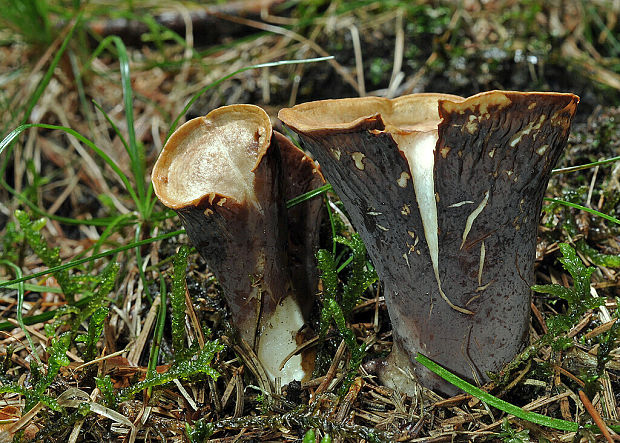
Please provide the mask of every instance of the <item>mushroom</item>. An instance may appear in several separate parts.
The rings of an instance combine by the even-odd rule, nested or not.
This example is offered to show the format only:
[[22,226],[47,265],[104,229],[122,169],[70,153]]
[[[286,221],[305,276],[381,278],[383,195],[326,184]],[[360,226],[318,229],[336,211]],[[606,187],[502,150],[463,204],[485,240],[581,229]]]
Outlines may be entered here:
[[322,200],[316,197],[286,211],[286,200],[322,185],[325,181],[312,160],[283,136],[273,130],[268,115],[261,108],[251,105],[232,105],[216,109],[204,116],[189,121],[177,129],[165,145],[153,169],[152,179],[155,192],[163,204],[177,212],[191,241],[217,278],[231,313],[231,319],[240,339],[254,351],[272,382],[279,377],[282,384],[304,379],[312,364],[299,355],[291,356],[281,370],[279,365],[298,347],[299,333],[303,326],[317,289],[317,273],[313,258],[317,248]]
[[311,102],[280,110],[279,118],[299,135],[303,146],[313,154],[345,206],[353,224],[362,237],[384,287],[385,300],[392,324],[394,342],[391,354],[377,371],[384,384],[412,394],[415,389],[414,374],[424,386],[452,395],[456,389],[413,361],[419,351],[462,377],[481,383],[489,380],[488,373],[498,371],[524,347],[528,331],[537,229],[544,192],[552,169],[564,147],[579,97],[571,94],[493,91],[464,98],[442,94],[414,94],[390,100],[376,97]]

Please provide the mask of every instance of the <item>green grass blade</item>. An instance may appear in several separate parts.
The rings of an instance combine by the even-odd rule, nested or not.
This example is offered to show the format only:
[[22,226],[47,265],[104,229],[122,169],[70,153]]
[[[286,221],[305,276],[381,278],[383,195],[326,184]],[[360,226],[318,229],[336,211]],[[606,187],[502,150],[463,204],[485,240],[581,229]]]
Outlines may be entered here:
[[129,146],[126,140],[122,134],[118,127],[110,117],[109,115],[96,100],[93,99],[92,102],[96,108],[100,111],[108,123],[112,127],[114,131],[121,141],[127,152],[131,151],[130,150]]
[[[56,53],[45,74],[37,86],[27,103],[25,112],[20,123],[25,124],[28,120],[33,110],[52,78],[55,70],[63,56],[76,28],[80,22],[82,17],[81,12],[76,18],[74,23],[69,30],[60,47]],[[3,176],[7,165],[8,158],[6,158],[0,171],[0,176]],[[2,133],[4,133],[7,127],[4,127]],[[10,154],[10,149],[7,156],[8,157]]]
[[[0,177],[0,186],[4,187],[7,191],[31,209],[33,213],[41,217],[48,218],[65,224],[72,225],[106,226],[107,226],[114,221],[115,217],[108,217],[89,219],[78,219],[60,216],[46,212],[40,209],[37,204],[34,203],[10,186],[4,179]],[[132,224],[135,222],[132,221],[125,224]],[[135,218],[135,215],[131,215]]]
[[[56,314],[57,309],[53,309],[39,314],[30,316],[23,318],[24,325],[31,325],[36,324],[47,321],[53,319]],[[93,296],[86,296],[74,303],[72,307],[79,308],[86,306],[91,300]],[[15,328],[14,323],[6,321],[4,322],[0,322],[0,331],[9,330]]]
[[[24,283],[12,284],[5,287],[8,289],[18,289],[20,284],[24,284],[24,290],[30,292],[46,292],[60,294],[62,293],[62,289],[58,287],[47,286],[41,285]],[[0,280],[0,281],[1,284],[4,281]]]
[[545,198],[545,200],[550,202],[559,204],[571,207],[577,209],[582,210],[589,213],[603,218],[617,224],[620,224],[620,220],[614,217],[584,206],[567,201],[551,198]]
[[[145,162],[145,155],[137,141],[135,132],[133,108],[133,91],[131,83],[129,60],[126,47],[120,37],[112,35],[103,39],[93,53],[88,63],[86,64],[84,69],[89,66],[98,55],[111,44],[116,47],[120,70],[121,78],[121,85],[123,93],[123,101],[128,134],[128,141],[123,141],[124,146],[130,159],[132,173],[135,181],[137,197],[135,201],[140,213],[144,215],[149,201],[146,201],[145,174],[146,167]],[[120,135],[116,126],[115,131]],[[102,110],[98,105],[98,110]]]
[[77,258],[87,253],[89,249],[92,249],[93,253],[98,253],[100,249],[110,236],[120,228],[128,224],[134,224],[130,221],[136,216],[133,214],[129,213],[119,215],[110,220],[109,224],[105,226],[104,231],[100,234],[99,238],[92,246],[92,248],[87,249],[76,257]]
[[158,241],[177,236],[185,233],[185,230],[178,230],[151,238],[128,244],[118,248],[92,255],[92,256],[72,261],[65,264],[53,267],[46,270],[18,278],[13,280],[0,282],[0,288],[6,287],[12,285],[35,278],[36,278],[56,272],[72,268],[93,260],[95,260],[122,252],[130,249],[149,244]]
[[574,172],[581,170],[592,168],[598,166],[609,164],[620,160],[620,156],[610,158],[591,163],[580,165],[570,167],[555,169],[552,172],[553,175]]
[[258,64],[244,67],[213,82],[199,90],[190,100],[173,122],[166,138],[166,142],[168,140],[177,127],[179,121],[187,112],[196,100],[203,94],[210,89],[218,85],[228,79],[238,74],[249,70],[270,67],[294,64],[298,64],[319,62],[329,60],[334,58],[332,55],[327,57],[321,57],[308,59],[294,60],[287,60]]
[[345,261],[338,267],[337,272],[338,273],[342,272],[353,260],[353,255],[352,255],[348,257],[346,261]]
[[144,203],[145,193],[144,181],[145,173],[145,157],[143,152],[141,152],[136,139],[134,123],[133,104],[133,90],[131,84],[131,80],[129,64],[129,59],[126,48],[120,37],[116,36],[112,36],[112,40],[117,47],[118,53],[125,111],[125,117],[127,126],[129,142],[129,147],[128,154],[131,160],[131,165],[138,196],[141,204],[140,209]]
[[620,53],[620,44],[615,36],[616,34],[613,29],[609,29],[609,28],[605,22],[605,21],[609,22],[609,20],[606,16],[604,21],[600,15],[596,7],[592,5],[586,6],[586,17],[590,18],[595,23],[597,27],[601,29],[601,35],[605,35],[605,42],[610,50],[612,56],[618,56]]
[[[170,28],[163,25],[157,22],[152,15],[147,15],[131,13],[121,14],[128,19],[139,21],[147,25],[149,29],[148,33],[142,35],[144,43],[152,42],[156,42],[157,46],[160,51],[166,47],[166,40],[171,40],[185,50],[189,49],[192,54],[191,58],[200,61],[200,55],[197,50],[193,47],[188,46],[186,39],[182,37],[176,32]],[[164,53],[162,50],[162,55],[166,58]],[[183,62],[187,61],[184,57]]]
[[[31,348],[31,352],[34,357],[37,361],[40,366],[42,366],[42,363],[36,351],[35,345],[28,330],[26,328],[23,318],[23,307],[25,290],[25,286],[23,282],[19,282],[17,286],[18,299],[17,302],[17,320]],[[22,272],[20,268],[15,264],[7,260],[0,260],[0,263],[12,268],[18,278],[22,277]]]
[[330,224],[331,235],[332,243],[332,253],[335,257],[336,253],[337,247],[335,239],[338,234],[336,231],[336,223],[334,215],[334,212],[331,207],[329,198],[327,194],[323,194],[324,203],[327,211]]
[[[143,290],[149,304],[150,306],[153,302],[152,296],[151,294],[147,277],[143,268],[143,260],[141,252],[141,247],[139,246],[135,248],[136,265],[138,269],[139,276],[143,284]],[[142,230],[142,224],[136,225],[134,238],[136,243],[138,242],[141,236]]]
[[[162,341],[165,325],[167,305],[167,291],[164,277],[160,273],[160,303],[159,305],[155,329],[150,351],[146,378],[152,378],[152,376],[156,374],[157,363],[159,359],[161,343]],[[147,398],[151,398],[153,386],[149,386],[147,389]]]
[[144,219],[151,220],[152,211],[155,204],[157,200],[154,196],[153,182],[149,179],[147,187],[145,201],[145,210]]
[[0,155],[8,147],[17,136],[27,129],[33,127],[63,131],[73,136],[93,150],[96,154],[102,158],[105,162],[117,175],[136,204],[139,205],[139,200],[128,178],[110,157],[94,143],[76,131],[68,127],[46,124],[24,124],[9,133],[0,143]]
[[330,184],[327,184],[320,187],[297,196],[291,199],[286,202],[286,208],[288,209],[310,199],[316,196],[334,190]]
[[540,425],[560,430],[575,432],[580,428],[578,423],[548,417],[537,413],[526,411],[521,408],[498,398],[474,386],[458,377],[423,355],[418,353],[415,359],[421,364],[431,371],[460,389],[477,398],[489,405],[521,419]]

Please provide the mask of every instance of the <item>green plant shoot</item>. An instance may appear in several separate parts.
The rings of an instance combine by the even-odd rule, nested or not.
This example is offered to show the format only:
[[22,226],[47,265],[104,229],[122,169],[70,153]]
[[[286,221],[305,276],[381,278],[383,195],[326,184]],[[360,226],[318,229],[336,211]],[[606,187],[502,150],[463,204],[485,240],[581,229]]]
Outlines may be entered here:
[[348,280],[343,286],[342,294],[339,293],[339,280],[335,257],[332,252],[322,249],[317,252],[318,267],[323,281],[323,307],[321,311],[319,330],[320,341],[324,340],[331,321],[333,321],[339,333],[345,342],[351,354],[347,374],[342,387],[342,394],[348,389],[362,360],[365,353],[365,344],[358,345],[354,332],[347,326],[351,313],[364,291],[378,279],[374,269],[369,263],[366,256],[366,249],[358,234],[353,234],[350,240],[337,236],[333,241],[348,246],[351,251],[351,270]]
[[144,389],[163,385],[177,379],[185,379],[197,374],[203,373],[215,380],[219,377],[219,373],[215,369],[211,367],[211,363],[216,353],[223,350],[225,347],[216,340],[207,342],[194,358],[184,361],[174,363],[166,373],[156,373],[135,384],[124,389],[119,393],[118,398],[119,402],[125,401]]
[[590,292],[590,284],[591,276],[595,268],[584,266],[581,260],[576,254],[574,249],[569,245],[565,243],[560,243],[559,248],[563,255],[559,260],[563,265],[564,269],[568,271],[573,279],[573,288],[566,288],[560,285],[535,285],[531,288],[537,292],[550,294],[567,301],[567,308],[565,313],[554,316],[547,321],[549,330],[548,334],[552,337],[556,346],[563,347],[569,345],[564,340],[558,340],[559,336],[568,331],[579,319],[587,310],[595,308],[604,303],[604,298],[593,297]]
[[[47,267],[52,268],[61,265],[60,252],[59,248],[50,248],[45,240],[39,231],[45,226],[45,220],[43,219],[32,221],[26,212],[17,209],[15,215],[25,236],[26,240],[30,246]],[[54,276],[60,285],[69,304],[75,303],[75,295],[78,289],[78,283],[69,274],[67,270],[61,270],[54,273]]]
[[181,361],[187,358],[187,347],[185,343],[186,336],[185,331],[186,301],[185,297],[186,285],[186,271],[190,249],[187,245],[182,245],[173,260],[173,268],[172,287],[170,296],[172,311],[171,315],[172,335],[172,343],[176,361]]

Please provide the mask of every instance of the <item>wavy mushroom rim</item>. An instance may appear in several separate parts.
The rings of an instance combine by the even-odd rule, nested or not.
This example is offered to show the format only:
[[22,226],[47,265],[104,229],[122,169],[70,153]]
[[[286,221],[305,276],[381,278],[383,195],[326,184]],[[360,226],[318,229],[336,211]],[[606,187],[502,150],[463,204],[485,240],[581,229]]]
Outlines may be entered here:
[[[481,105],[502,105],[506,97],[516,92],[504,90],[493,90],[479,93],[465,98],[457,95],[438,93],[423,93],[411,94],[391,99],[380,97],[362,97],[320,100],[298,104],[290,108],[281,109],[278,116],[286,125],[295,130],[309,135],[322,133],[326,131],[343,132],[354,130],[370,120],[379,120],[388,132],[427,132],[429,128],[429,120],[436,120],[438,125],[442,119],[439,113],[441,107],[448,112],[461,111]],[[570,93],[546,92],[517,92],[524,96],[574,96]],[[406,105],[417,106],[411,113],[405,114],[401,124],[399,118],[390,119]]]
[[363,97],[339,99],[330,99],[304,103],[280,110],[278,117],[294,130],[309,134],[330,131],[345,131],[354,129],[365,122],[378,118],[386,125],[397,127],[403,126],[398,118],[392,118],[400,115],[403,106],[415,106],[415,120],[407,123],[408,127],[431,119],[439,120],[437,104],[440,99],[464,100],[460,97],[447,94],[424,93],[422,94],[414,94],[391,99],[380,97]]

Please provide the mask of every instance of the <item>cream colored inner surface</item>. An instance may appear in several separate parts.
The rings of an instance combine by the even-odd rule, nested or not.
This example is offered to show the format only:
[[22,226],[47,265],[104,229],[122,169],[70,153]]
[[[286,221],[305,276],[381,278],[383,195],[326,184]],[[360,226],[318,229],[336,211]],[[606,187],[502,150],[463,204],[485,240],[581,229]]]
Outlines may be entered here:
[[178,142],[167,170],[167,199],[180,203],[190,203],[209,194],[217,194],[233,198],[239,202],[256,200],[253,189],[254,175],[252,171],[257,161],[260,148],[265,142],[266,131],[256,125],[242,119],[229,118],[222,122],[214,122],[203,116],[193,129],[187,132],[184,138]]
[[435,197],[433,172],[434,162],[434,151],[438,138],[437,129],[433,131],[418,133],[393,133],[392,136],[407,159],[413,182],[416,198],[419,208],[425,235],[435,273],[438,277],[438,270],[439,251],[437,234],[438,230],[437,211]]

